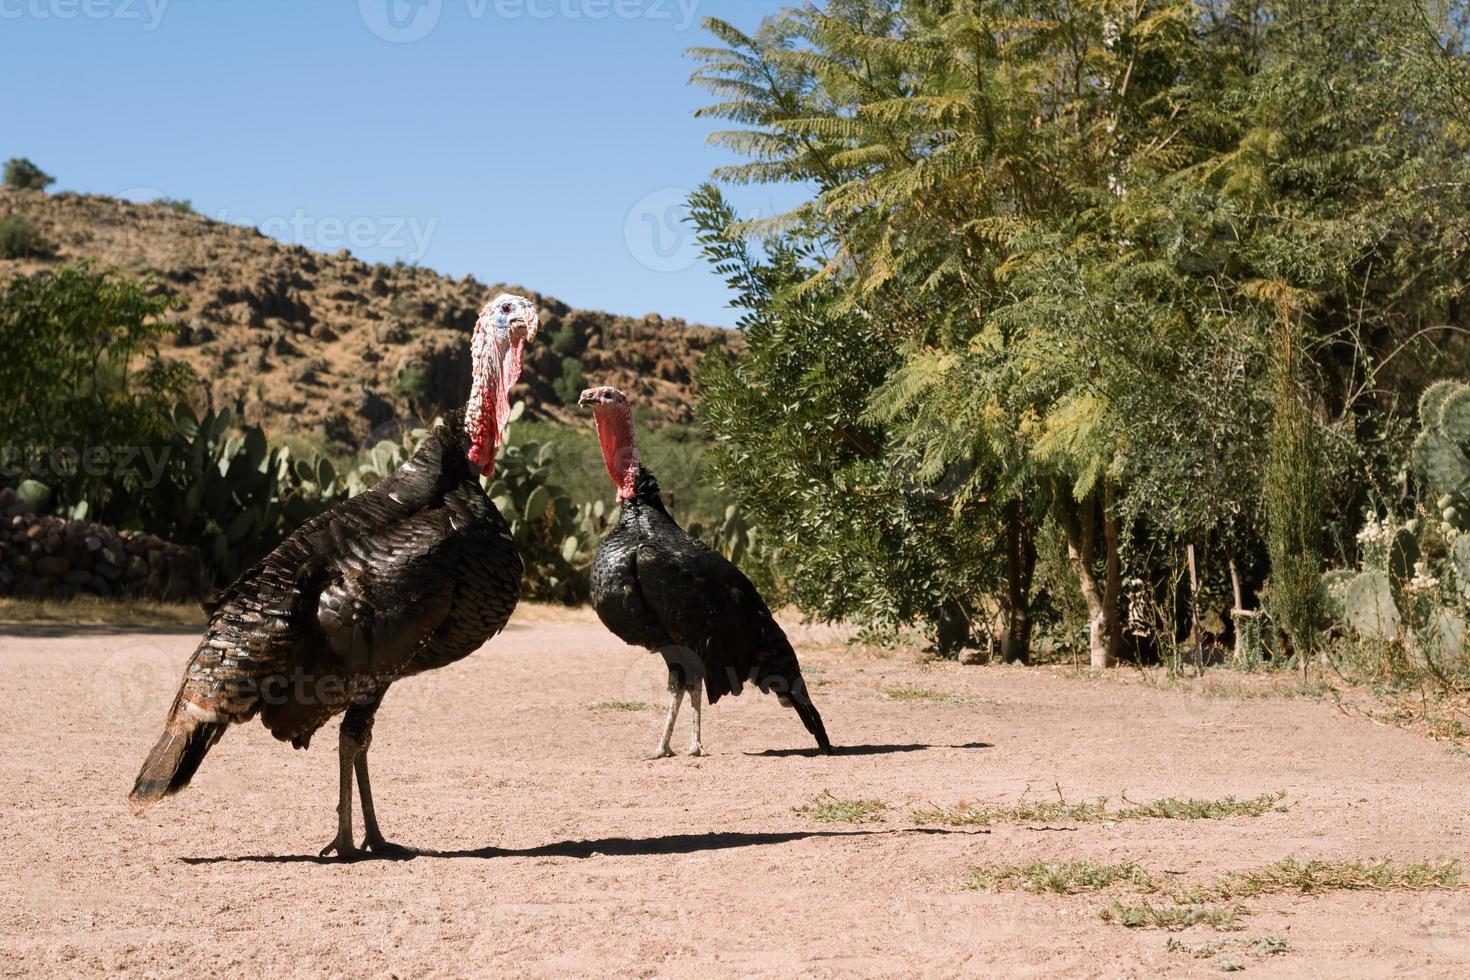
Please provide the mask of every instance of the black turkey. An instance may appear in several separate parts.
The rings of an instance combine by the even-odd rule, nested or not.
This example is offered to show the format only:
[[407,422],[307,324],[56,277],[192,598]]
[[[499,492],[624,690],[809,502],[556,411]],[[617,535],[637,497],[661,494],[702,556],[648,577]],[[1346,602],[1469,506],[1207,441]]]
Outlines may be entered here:
[[367,850],[385,854],[404,850],[384,840],[375,816],[366,761],[374,715],[392,681],[453,663],[472,653],[504,627],[517,603],[523,567],[507,524],[481,488],[480,477],[490,473],[509,421],[508,393],[520,374],[523,349],[540,327],[536,308],[523,298],[503,294],[483,309],[472,336],[472,386],[468,403],[438,424],[402,467],[366,492],[310,520],[226,589],[212,609],[207,632],[188,665],[161,737],[143,766],[130,798],[136,813],[187,786],[205,755],[231,725],[258,716],[276,738],[305,749],[316,731],[336,714],[345,713],[339,733],[338,835],[321,853],[348,858],[360,853],[352,834],[353,777],[360,790]]
[[578,404],[592,408],[606,468],[617,488],[621,507],[618,522],[599,547],[591,572],[592,602],[602,622],[623,641],[661,653],[667,665],[670,702],[661,738],[653,758],[672,756],[670,744],[682,698],[688,693],[693,711],[690,755],[701,755],[701,687],[712,705],[727,694],[738,695],[748,681],[792,708],[825,754],[833,751],[819,714],[812,703],[793,648],[755,587],[737,567],[682,529],[665,510],[656,478],[639,465],[628,398],[616,388],[601,387],[584,390]]

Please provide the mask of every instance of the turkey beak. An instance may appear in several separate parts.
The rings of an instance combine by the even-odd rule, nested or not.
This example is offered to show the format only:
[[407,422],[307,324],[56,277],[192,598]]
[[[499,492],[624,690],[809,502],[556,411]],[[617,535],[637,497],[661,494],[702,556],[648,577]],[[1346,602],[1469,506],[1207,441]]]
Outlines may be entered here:
[[510,322],[510,335],[512,340],[517,341],[524,341],[528,339],[529,333],[529,328],[526,320],[522,318],[518,318]]
[[592,407],[599,403],[599,397],[593,392],[589,390],[582,393],[579,397],[578,407]]

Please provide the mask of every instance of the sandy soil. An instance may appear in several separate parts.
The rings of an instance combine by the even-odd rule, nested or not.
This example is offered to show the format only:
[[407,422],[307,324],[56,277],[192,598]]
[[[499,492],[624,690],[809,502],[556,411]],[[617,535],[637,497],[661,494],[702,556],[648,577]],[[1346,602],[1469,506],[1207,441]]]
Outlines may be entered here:
[[[461,665],[396,686],[380,711],[372,757],[380,814],[391,838],[437,852],[401,862],[321,863],[314,856],[334,832],[335,732],[325,730],[310,753],[276,743],[256,724],[233,730],[211,754],[190,791],[134,819],[123,797],[160,724],[193,635],[0,626],[0,974],[264,972],[297,975],[831,975],[1212,976],[1218,961],[1167,948],[1170,934],[1100,922],[1097,897],[966,892],[963,874],[976,863],[1140,859],[1153,869],[1204,878],[1285,858],[1456,858],[1470,865],[1465,756],[1407,733],[1345,717],[1326,703],[1224,699],[1018,668],[969,668],[841,652],[829,634],[803,630],[818,704],[843,755],[815,758],[794,715],[751,693],[706,712],[706,758],[642,761],[657,736],[658,712],[590,707],[610,700],[660,702],[663,673],[654,658],[621,645],[592,621],[539,614],[526,617]],[[1346,893],[1253,899],[1239,933],[1192,929],[1174,936],[1193,948],[1216,939],[1283,938],[1287,954],[1237,957],[1255,976],[1462,976],[1470,974],[1470,902],[1463,893]],[[996,825],[987,829],[915,827],[908,808],[1046,794],[1057,784],[1069,798],[1251,795],[1285,789],[1292,809],[1254,819]],[[839,797],[884,799],[894,808],[880,824],[819,823],[792,810],[826,788]],[[901,686],[965,695],[953,702],[896,701],[883,693]]]

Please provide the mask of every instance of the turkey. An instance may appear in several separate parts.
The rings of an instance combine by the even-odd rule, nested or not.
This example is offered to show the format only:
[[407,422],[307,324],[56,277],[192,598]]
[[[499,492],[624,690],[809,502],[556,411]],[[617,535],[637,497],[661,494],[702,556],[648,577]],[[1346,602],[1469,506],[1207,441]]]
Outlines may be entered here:
[[[363,853],[402,854],[406,851],[384,839],[375,817],[367,761],[374,716],[389,685],[395,680],[451,664],[467,656],[504,628],[517,602],[523,567],[505,520],[482,491],[480,477],[491,472],[510,419],[509,391],[520,375],[524,347],[540,328],[536,307],[521,297],[502,294],[481,311],[472,338],[472,384],[467,405],[440,421],[401,468],[366,492],[310,520],[228,587],[212,606],[205,635],[189,662],[161,736],[143,766],[129,798],[137,814],[188,785],[204,757],[230,725],[258,717],[275,738],[306,749],[314,733],[340,712],[337,837],[320,852],[346,859]],[[352,819],[354,773],[360,793],[365,835],[362,849],[353,842]]]
[[599,387],[583,391],[578,404],[592,409],[605,464],[621,503],[619,521],[598,548],[591,571],[592,602],[602,622],[623,641],[659,652],[667,663],[670,700],[661,739],[652,758],[668,757],[678,711],[687,692],[693,711],[689,755],[704,755],[701,734],[701,687],[712,705],[726,694],[738,695],[748,680],[764,692],[775,692],[783,705],[793,708],[824,754],[833,752],[820,715],[810,700],[795,652],[755,587],[737,567],[682,529],[665,510],[655,476],[639,465],[629,399],[617,388]]

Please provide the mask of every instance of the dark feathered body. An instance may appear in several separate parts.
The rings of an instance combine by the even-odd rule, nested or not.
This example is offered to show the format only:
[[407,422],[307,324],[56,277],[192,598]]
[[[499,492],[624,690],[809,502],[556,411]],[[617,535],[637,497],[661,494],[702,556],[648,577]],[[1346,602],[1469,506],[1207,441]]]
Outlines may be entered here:
[[368,491],[305,523],[274,551],[232,583],[214,607],[206,633],[190,662],[163,735],[140,775],[132,797],[140,808],[186,785],[202,757],[228,726],[258,715],[274,736],[304,748],[323,723],[355,704],[373,707],[393,680],[450,664],[470,654],[505,626],[517,602],[523,568],[506,523],[482,490],[478,476],[469,463],[462,416],[457,412],[429,435],[403,467]]
[[739,694],[748,681],[793,707],[824,752],[831,748],[817,710],[812,706],[794,649],[753,584],[736,566],[682,529],[664,509],[656,479],[641,468],[634,483],[635,495],[622,503],[618,522],[598,549],[591,572],[592,602],[603,623],[624,642],[661,652],[669,668],[672,683],[682,687],[702,682],[711,705],[727,694]]

